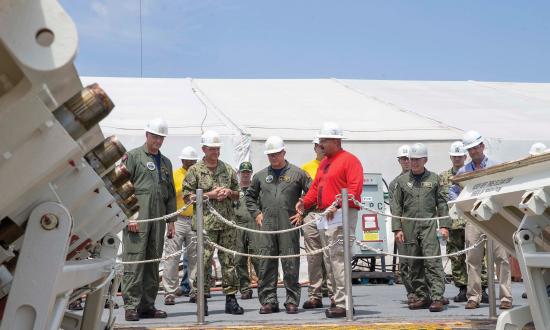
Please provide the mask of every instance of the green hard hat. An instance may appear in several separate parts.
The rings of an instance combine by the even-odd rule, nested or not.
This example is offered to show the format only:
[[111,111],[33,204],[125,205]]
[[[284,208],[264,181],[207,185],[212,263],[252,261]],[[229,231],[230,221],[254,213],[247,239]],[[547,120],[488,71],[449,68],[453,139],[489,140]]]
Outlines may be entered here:
[[239,172],[247,171],[251,172],[253,171],[251,162],[246,161],[244,162],[242,162],[239,167]]

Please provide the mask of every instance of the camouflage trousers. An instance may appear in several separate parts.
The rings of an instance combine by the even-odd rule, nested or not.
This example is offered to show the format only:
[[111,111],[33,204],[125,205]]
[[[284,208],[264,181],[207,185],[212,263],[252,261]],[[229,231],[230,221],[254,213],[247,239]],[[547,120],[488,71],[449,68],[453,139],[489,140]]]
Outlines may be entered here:
[[[218,259],[221,265],[222,279],[222,286],[224,294],[229,295],[234,295],[238,290],[238,283],[233,255],[218,250]],[[208,230],[206,234],[209,240],[219,245],[232,250],[235,250],[236,234],[236,229],[228,227],[222,230]],[[209,285],[211,278],[211,268],[214,249],[209,245],[205,244],[204,255],[204,267],[205,281],[204,292],[209,292]]]
[[[467,270],[466,265],[466,254],[461,254],[461,255],[450,257],[453,280],[456,287],[463,287],[467,286],[468,280]],[[457,252],[463,250],[465,247],[465,232],[464,228],[460,229],[449,229],[449,239],[447,243],[447,253],[449,254]]]

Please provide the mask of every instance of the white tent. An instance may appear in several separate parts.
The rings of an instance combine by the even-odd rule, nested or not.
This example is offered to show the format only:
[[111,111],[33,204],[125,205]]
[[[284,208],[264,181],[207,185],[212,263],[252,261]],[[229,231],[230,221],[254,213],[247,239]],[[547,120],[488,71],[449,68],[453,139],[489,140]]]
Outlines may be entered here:
[[[395,156],[398,146],[421,141],[429,146],[429,169],[438,172],[450,167],[447,149],[453,141],[461,139],[464,131],[472,129],[480,131],[486,138],[488,154],[496,160],[506,161],[525,157],[532,142],[541,141],[550,147],[550,84],[465,82],[388,81],[320,79],[306,80],[263,80],[189,79],[82,77],[84,84],[99,83],[115,103],[115,110],[100,124],[105,133],[117,135],[128,150],[144,143],[144,125],[153,117],[162,117],[169,122],[169,134],[161,150],[171,159],[175,167],[179,166],[178,156],[181,149],[189,144],[198,150],[202,130],[213,129],[221,133],[224,144],[220,158],[236,167],[242,160],[250,160],[256,170],[266,166],[268,161],[263,153],[265,139],[272,135],[278,135],[285,139],[287,146],[287,159],[298,166],[314,158],[312,141],[323,121],[334,121],[340,124],[348,138],[343,147],[359,157],[366,173],[381,173],[388,183],[400,172]],[[300,279],[308,278],[303,264]],[[393,237],[388,234],[388,244],[392,247]]]
[[201,130],[214,129],[220,133],[224,141],[221,158],[234,166],[243,160],[250,160],[256,169],[266,166],[267,160],[263,153],[263,143],[269,135],[279,135],[287,142],[287,159],[299,166],[314,157],[311,142],[323,121],[336,121],[342,126],[348,139],[344,143],[344,147],[357,155],[363,164],[365,172],[381,173],[390,181],[399,171],[395,156],[396,148],[403,143],[425,142],[430,150],[428,168],[439,172],[450,165],[446,150],[452,141],[460,139],[464,130],[475,129],[486,135],[490,156],[502,161],[516,159],[525,156],[532,142],[541,141],[550,146],[550,133],[546,128],[550,123],[550,84],[458,82],[342,80],[332,79],[267,80],[251,79],[198,79],[83,77],[83,84],[98,82],[112,98],[116,106],[112,113],[100,125],[107,134],[117,134],[128,149],[141,145],[144,139],[143,127],[152,117],[164,117],[169,123],[169,135],[162,149],[177,167],[179,150],[189,144],[198,149]]

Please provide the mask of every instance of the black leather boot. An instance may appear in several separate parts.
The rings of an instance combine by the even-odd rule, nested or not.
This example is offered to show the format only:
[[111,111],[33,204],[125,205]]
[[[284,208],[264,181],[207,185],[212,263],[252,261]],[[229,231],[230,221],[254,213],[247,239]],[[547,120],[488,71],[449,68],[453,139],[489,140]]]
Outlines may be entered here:
[[244,313],[244,309],[240,306],[239,305],[235,296],[236,295],[227,295],[226,298],[225,313],[230,314],[238,315]]
[[482,294],[481,303],[488,304],[489,302],[489,297],[486,291],[487,289],[487,287],[482,287]]
[[460,287],[459,288],[459,292],[453,299],[454,302],[466,302],[467,300],[467,288],[466,286],[462,286]]

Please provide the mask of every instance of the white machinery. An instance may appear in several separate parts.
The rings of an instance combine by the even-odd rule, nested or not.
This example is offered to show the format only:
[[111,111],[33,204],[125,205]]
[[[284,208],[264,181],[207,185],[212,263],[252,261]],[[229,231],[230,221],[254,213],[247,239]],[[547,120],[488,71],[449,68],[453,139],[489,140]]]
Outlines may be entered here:
[[537,329],[550,329],[550,307],[546,287],[550,282],[548,267],[550,269],[550,217],[550,152],[539,156],[535,156],[455,177],[453,181],[464,187],[458,199],[452,202],[451,215],[462,215],[485,231],[489,237],[503,245],[509,253],[515,255],[519,262],[528,298],[529,305],[515,308],[509,311],[501,313],[498,319],[497,329],[522,329],[524,325],[532,321]]
[[[136,213],[137,205],[133,187],[123,166],[114,165],[126,151],[114,136],[105,139],[97,123],[111,111],[114,105],[98,85],[93,85],[83,88],[73,63],[77,49],[77,32],[73,22],[55,0],[0,0],[0,254],[0,330],[55,329],[101,329],[112,325],[112,317],[106,323],[101,320],[106,295],[112,279],[116,279],[115,257],[120,242],[116,235],[125,225],[127,218]],[[82,316],[66,312],[67,303],[87,293],[86,307]]]

